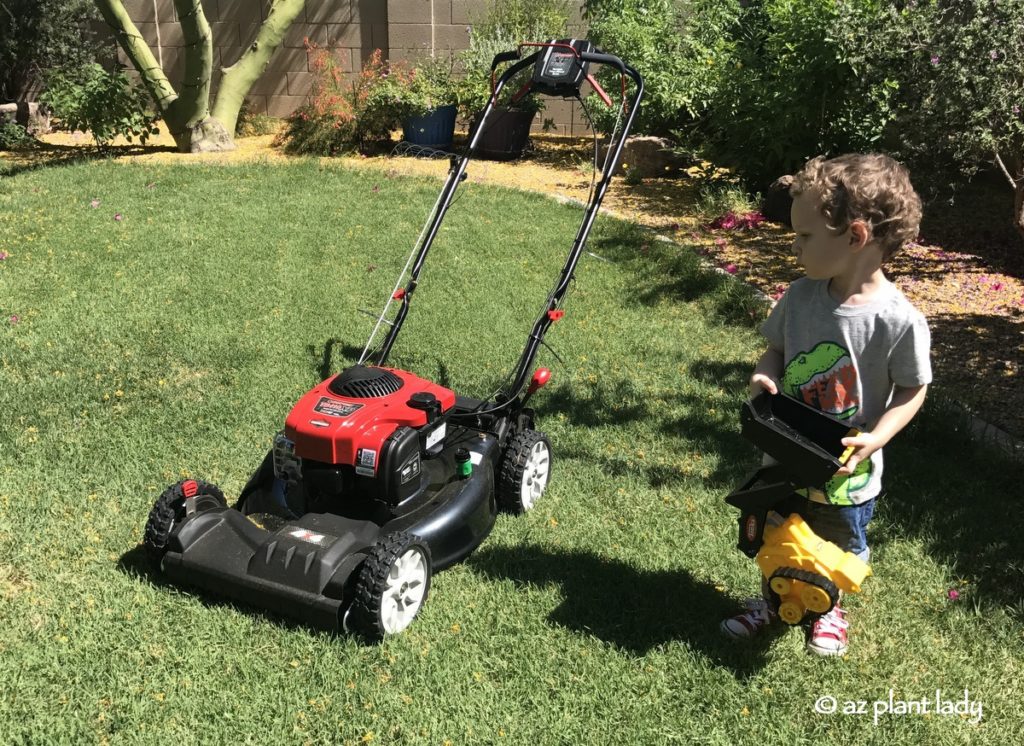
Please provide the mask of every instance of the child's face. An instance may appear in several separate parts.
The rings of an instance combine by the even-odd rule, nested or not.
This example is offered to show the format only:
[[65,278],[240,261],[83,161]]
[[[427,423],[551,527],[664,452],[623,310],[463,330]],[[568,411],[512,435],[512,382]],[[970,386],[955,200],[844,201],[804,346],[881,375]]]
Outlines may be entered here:
[[804,269],[807,276],[812,279],[830,279],[842,273],[848,266],[853,257],[851,249],[851,232],[849,226],[843,233],[837,233],[829,228],[825,218],[820,211],[821,197],[817,189],[811,188],[794,197],[791,213],[792,227],[796,234],[793,247],[798,262]]

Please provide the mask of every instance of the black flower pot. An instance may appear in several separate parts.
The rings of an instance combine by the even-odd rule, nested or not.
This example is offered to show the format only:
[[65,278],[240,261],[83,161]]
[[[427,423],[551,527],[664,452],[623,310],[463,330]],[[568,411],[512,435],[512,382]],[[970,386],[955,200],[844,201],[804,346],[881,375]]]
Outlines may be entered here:
[[[530,127],[537,112],[529,111],[512,110],[505,108],[494,108],[488,118],[485,128],[477,145],[476,151],[480,156],[497,160],[511,160],[521,156],[529,139]],[[479,125],[479,113],[471,125],[470,137],[473,137]]]

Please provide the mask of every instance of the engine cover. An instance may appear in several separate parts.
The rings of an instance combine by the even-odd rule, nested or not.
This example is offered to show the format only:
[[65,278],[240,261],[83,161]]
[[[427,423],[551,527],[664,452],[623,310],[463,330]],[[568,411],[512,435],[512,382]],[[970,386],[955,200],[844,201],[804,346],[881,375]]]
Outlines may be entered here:
[[430,438],[443,439],[444,416],[455,404],[455,394],[450,390],[401,370],[386,368],[355,366],[323,382],[301,398],[286,418],[285,434],[294,444],[295,456],[327,464],[352,466],[362,476],[376,476],[384,444],[398,428],[406,427],[426,433],[430,424],[439,419],[438,434],[427,432],[425,444],[428,450],[433,444]]

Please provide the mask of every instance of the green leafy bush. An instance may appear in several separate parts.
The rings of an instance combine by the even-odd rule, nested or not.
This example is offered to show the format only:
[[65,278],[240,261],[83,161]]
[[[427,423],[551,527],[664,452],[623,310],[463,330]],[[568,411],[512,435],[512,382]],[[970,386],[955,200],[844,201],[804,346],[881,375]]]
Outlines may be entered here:
[[721,60],[722,72],[710,94],[706,110],[689,135],[714,162],[733,169],[752,186],[759,189],[815,155],[876,148],[891,115],[896,84],[887,76],[872,80],[862,75],[863,52],[855,42],[857,25],[873,25],[882,8],[876,0],[766,0],[744,4],[723,46],[730,54]]
[[411,117],[423,116],[440,107],[458,103],[456,88],[453,78],[454,58],[441,56],[426,60],[412,67],[399,63],[390,63],[388,75],[379,78],[369,90],[366,105],[370,112],[398,123]]
[[[684,2],[669,0],[588,0],[585,5],[585,16],[590,24],[589,38],[604,51],[619,56],[638,71],[644,79],[645,96],[633,128],[633,134],[669,136],[672,132],[699,119],[717,88],[722,65],[731,58],[733,45],[728,34],[740,12],[740,0],[692,0]],[[606,108],[593,96],[588,108],[597,128],[606,132],[612,129],[618,108]],[[611,93],[619,90],[619,72],[603,66],[597,76],[601,86]]]
[[97,32],[100,17],[93,0],[3,0],[0,4],[0,102],[34,99],[43,85],[48,71],[80,69],[94,61],[105,61],[109,59],[109,44]]
[[89,131],[98,146],[106,148],[115,137],[123,136],[131,143],[136,136],[143,145],[151,135],[158,133],[156,116],[147,112],[148,96],[143,90],[132,85],[122,70],[106,71],[99,64],[91,63],[75,74],[57,73],[51,77],[41,100],[50,107],[65,129]]
[[244,101],[239,111],[234,133],[236,137],[249,137],[274,134],[278,129],[281,123],[280,119],[264,114],[254,112],[248,102]]
[[21,125],[14,122],[4,122],[0,121],[0,151],[5,151],[18,150],[33,147],[37,142],[33,136]]
[[[468,121],[485,107],[491,95],[491,64],[496,54],[514,49],[523,41],[543,41],[566,36],[569,13],[567,0],[491,0],[483,17],[474,23],[470,31],[469,47],[457,57],[465,75],[457,87],[460,115]],[[537,95],[525,96],[514,104],[511,100],[519,87],[513,84],[504,89],[498,104],[519,110],[536,112],[543,109],[543,100]],[[499,74],[505,69],[499,68]]]

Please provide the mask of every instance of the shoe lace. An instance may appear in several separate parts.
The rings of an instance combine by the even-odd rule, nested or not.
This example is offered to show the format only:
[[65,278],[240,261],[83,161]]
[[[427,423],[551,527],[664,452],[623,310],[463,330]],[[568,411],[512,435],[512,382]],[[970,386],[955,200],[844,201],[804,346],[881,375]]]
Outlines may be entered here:
[[840,609],[835,608],[827,614],[819,618],[814,625],[814,634],[830,633],[837,634],[845,630],[849,627],[849,623]]

